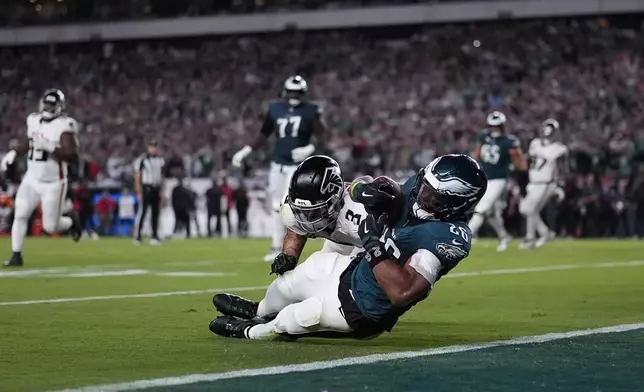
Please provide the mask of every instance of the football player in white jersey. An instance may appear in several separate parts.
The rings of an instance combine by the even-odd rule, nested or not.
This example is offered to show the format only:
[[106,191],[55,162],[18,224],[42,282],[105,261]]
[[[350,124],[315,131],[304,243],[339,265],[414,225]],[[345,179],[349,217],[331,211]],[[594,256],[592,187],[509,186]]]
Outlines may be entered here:
[[292,176],[287,194],[281,205],[281,216],[287,231],[283,241],[282,252],[278,254],[271,266],[271,273],[282,274],[295,268],[308,238],[324,238],[325,242],[321,252],[336,252],[346,256],[360,251],[362,246],[358,231],[359,226],[368,213],[380,209],[385,210],[394,198],[395,190],[386,188],[391,180],[380,178],[373,181],[369,176],[355,180],[353,184],[369,182],[367,190],[370,194],[366,209],[362,203],[363,197],[354,197],[355,201],[351,197],[348,184],[343,183],[340,167],[336,161],[327,156],[317,155],[308,158],[299,165]]
[[[546,242],[554,237],[554,233],[552,233],[543,221],[540,215],[541,211],[551,197],[561,191],[557,183],[561,170],[565,170],[566,158],[568,154],[568,148],[559,141],[559,123],[553,119],[548,119],[541,124],[541,137],[534,138],[530,143],[528,152],[530,160],[529,179],[526,196],[520,201],[519,210],[526,218],[526,237],[519,247],[524,250],[543,246]],[[539,239],[535,241],[535,230],[539,235]]]
[[41,204],[43,230],[51,234],[69,231],[74,241],[78,241],[82,233],[82,227],[77,216],[73,212],[67,216],[62,216],[67,187],[67,177],[68,163],[76,161],[78,156],[77,148],[78,144],[77,139],[78,125],[75,119],[67,116],[64,112],[66,103],[64,94],[60,90],[52,89],[46,91],[40,100],[39,112],[30,114],[27,118],[27,137],[18,149],[8,152],[0,163],[0,168],[4,171],[17,157],[27,155],[27,170],[16,193],[14,221],[12,227],[12,257],[4,266],[23,266],[22,250],[24,238],[27,232],[29,218],[37,207]]

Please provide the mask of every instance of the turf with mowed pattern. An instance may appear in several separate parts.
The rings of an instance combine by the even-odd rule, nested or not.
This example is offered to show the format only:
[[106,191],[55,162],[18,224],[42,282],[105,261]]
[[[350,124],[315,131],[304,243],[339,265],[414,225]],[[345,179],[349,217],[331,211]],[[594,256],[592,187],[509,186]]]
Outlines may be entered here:
[[[268,245],[266,241],[252,240],[209,241],[199,240],[169,242],[161,247],[135,246],[126,240],[89,241],[74,245],[63,239],[33,239],[24,244],[26,267],[21,270],[0,270],[0,391],[36,391],[133,381],[154,378],[267,367],[379,353],[414,350],[629,323],[644,322],[644,244],[633,241],[559,241],[531,253],[514,249],[498,255],[491,243],[476,244],[470,257],[438,284],[433,294],[403,317],[392,333],[367,341],[334,341],[309,339],[294,343],[237,341],[215,337],[207,330],[208,323],[215,314],[211,301],[212,292],[233,291],[256,300],[262,297],[261,287],[271,282],[267,264],[259,261]],[[270,391],[276,390],[337,391],[370,390],[424,391],[429,390],[636,390],[641,387],[643,340],[641,331],[594,336],[527,346],[498,348],[455,354],[268,377],[243,378],[171,388],[175,390]],[[312,241],[308,249],[309,253],[321,244]],[[2,240],[3,248],[9,255],[9,241]]]

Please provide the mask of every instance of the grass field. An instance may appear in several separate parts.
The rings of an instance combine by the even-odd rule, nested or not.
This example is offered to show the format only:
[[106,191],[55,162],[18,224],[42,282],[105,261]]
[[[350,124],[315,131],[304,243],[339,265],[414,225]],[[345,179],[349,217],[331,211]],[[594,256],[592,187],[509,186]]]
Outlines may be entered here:
[[[260,240],[199,240],[167,242],[163,247],[135,246],[128,240],[105,239],[74,244],[64,239],[32,239],[25,244],[25,269],[0,270],[0,391],[34,391],[63,389],[198,374],[210,376],[166,380],[159,383],[125,384],[120,389],[149,386],[161,391],[322,391],[551,390],[641,390],[641,376],[644,372],[644,335],[639,324],[628,332],[583,336],[571,335],[560,341],[538,338],[488,346],[426,351],[420,357],[416,351],[551,333],[644,322],[644,243],[632,241],[559,241],[529,253],[513,249],[498,255],[490,243],[476,244],[471,256],[438,285],[432,296],[405,315],[392,333],[367,341],[302,340],[296,343],[225,340],[209,333],[208,323],[215,314],[210,298],[216,291],[232,291],[257,300],[263,296],[263,288],[269,283],[268,264],[259,261],[269,244]],[[300,368],[285,365],[404,351],[398,360],[378,362],[391,356],[342,361]],[[280,366],[255,372],[211,375],[217,373]],[[9,255],[9,241],[4,238],[1,248]],[[313,241],[306,251],[311,252],[321,243]]]

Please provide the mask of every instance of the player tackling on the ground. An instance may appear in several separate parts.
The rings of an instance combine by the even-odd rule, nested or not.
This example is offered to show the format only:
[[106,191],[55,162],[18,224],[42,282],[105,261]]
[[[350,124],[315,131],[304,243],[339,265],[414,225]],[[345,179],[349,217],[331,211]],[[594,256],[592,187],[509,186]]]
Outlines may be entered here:
[[289,188],[280,208],[282,220],[287,229],[282,246],[282,252],[275,258],[271,267],[271,273],[283,274],[295,267],[308,238],[325,238],[321,252],[337,252],[344,255],[349,255],[362,246],[358,231],[359,225],[367,216],[369,212],[384,210],[394,198],[393,181],[383,177],[374,180],[367,176],[359,178],[353,182],[353,187],[368,181],[369,185],[363,185],[362,193],[354,196],[358,202],[351,199],[349,185],[343,182],[340,168],[337,162],[328,156],[317,155],[308,158],[299,165],[291,178]]
[[[548,119],[541,124],[541,135],[530,142],[528,153],[530,159],[529,180],[526,196],[520,202],[518,211],[526,217],[526,237],[519,247],[524,250],[542,246],[555,235],[542,220],[540,213],[551,197],[558,192],[562,192],[557,182],[560,176],[565,173],[568,152],[568,148],[560,141],[559,122],[553,119]],[[535,241],[535,230],[539,235],[539,239]]]
[[[359,234],[365,251],[354,257],[332,252],[316,252],[302,264],[278,277],[269,287],[263,300],[258,303],[225,294],[217,294],[213,300],[219,311],[225,314],[214,319],[209,325],[213,333],[227,337],[251,339],[269,339],[280,336],[299,337],[305,336],[366,338],[373,337],[392,329],[400,316],[429,295],[437,280],[446,274],[469,254],[471,233],[466,224],[468,214],[484,194],[487,184],[486,175],[474,160],[464,155],[446,155],[436,159],[405,183],[397,215],[382,214],[377,218],[370,214],[360,223]],[[351,191],[352,196],[361,195],[368,185],[358,184]]]
[[505,251],[510,241],[510,236],[504,226],[503,220],[499,214],[495,214],[494,208],[497,201],[503,197],[510,174],[510,165],[514,166],[521,194],[525,196],[525,191],[528,180],[526,160],[522,153],[519,140],[515,137],[506,133],[505,127],[506,117],[502,112],[494,111],[488,115],[486,120],[488,128],[479,134],[477,144],[471,156],[478,161],[488,177],[488,186],[485,194],[476,207],[474,214],[468,224],[474,237],[486,219],[496,232],[499,239],[498,251]]
[[40,101],[39,112],[30,114],[27,118],[27,137],[16,150],[9,151],[0,163],[3,172],[18,157],[27,155],[27,170],[16,193],[14,219],[11,232],[13,254],[10,260],[4,266],[23,266],[22,252],[23,242],[28,229],[28,221],[35,209],[41,204],[43,230],[51,234],[69,231],[74,241],[78,241],[82,233],[82,227],[76,215],[72,213],[68,216],[62,216],[63,204],[65,200],[67,184],[67,163],[77,161],[77,139],[78,125],[76,120],[65,114],[65,97],[61,91],[53,89],[45,92]]
[[315,147],[311,142],[312,135],[316,136],[318,147],[323,146],[326,135],[325,128],[321,120],[321,109],[316,105],[304,100],[308,87],[306,82],[301,76],[292,76],[285,81],[283,91],[283,99],[269,105],[261,130],[254,140],[234,154],[232,161],[233,167],[241,167],[243,160],[253,151],[263,146],[271,135],[275,133],[275,144],[273,150],[268,182],[268,192],[271,202],[274,220],[271,251],[267,254],[264,260],[272,262],[280,252],[285,229],[280,217],[279,211],[280,203],[286,193],[290,178],[298,164],[315,152]]

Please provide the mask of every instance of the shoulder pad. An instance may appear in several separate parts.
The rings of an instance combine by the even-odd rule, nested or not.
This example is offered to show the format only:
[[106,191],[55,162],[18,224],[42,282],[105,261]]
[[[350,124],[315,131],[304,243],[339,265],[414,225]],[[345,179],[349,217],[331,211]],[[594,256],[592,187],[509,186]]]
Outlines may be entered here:
[[286,203],[284,197],[280,205],[280,216],[283,223],[285,227],[302,236],[306,236],[308,233],[302,229],[295,219],[293,214],[288,203]]
[[507,139],[511,147],[520,147],[520,141],[516,136],[512,135],[507,135]]
[[40,121],[40,114],[36,112],[32,113],[27,116],[26,122],[28,126],[33,123],[36,123]]

